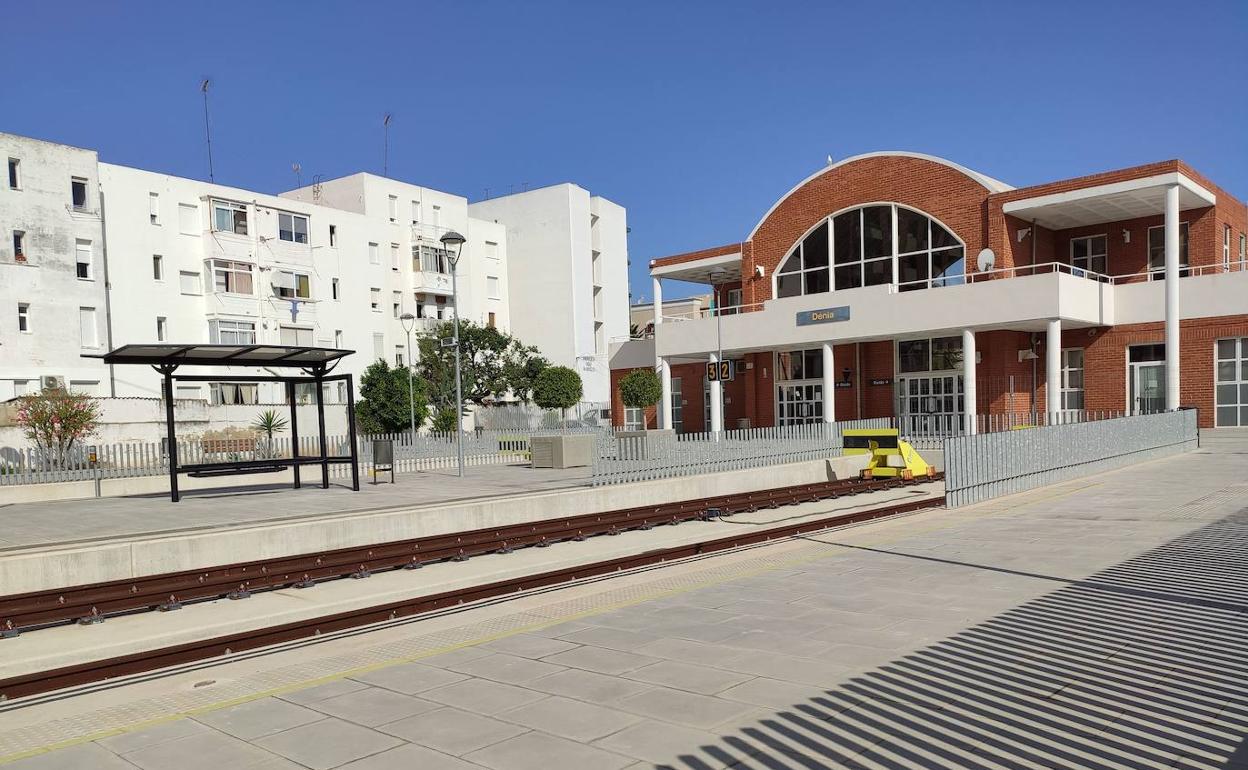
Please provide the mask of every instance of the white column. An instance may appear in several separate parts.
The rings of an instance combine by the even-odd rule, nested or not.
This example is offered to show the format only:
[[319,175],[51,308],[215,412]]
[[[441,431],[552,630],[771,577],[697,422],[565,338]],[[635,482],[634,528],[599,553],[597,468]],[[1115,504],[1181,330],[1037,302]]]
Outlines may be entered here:
[[1180,393],[1180,340],[1179,273],[1180,252],[1179,185],[1171,185],[1166,188],[1164,226],[1165,248],[1165,265],[1164,269],[1165,283],[1165,363],[1166,385],[1166,410],[1174,410],[1179,407]]
[[652,277],[653,309],[653,313],[654,317],[653,322],[655,327],[662,323],[662,286],[660,277]]
[[[711,432],[718,433],[723,431],[722,394],[722,382],[718,380],[710,382],[710,418],[711,424],[709,428]],[[709,359],[711,363],[718,363],[720,357],[715,353],[711,353]]]
[[966,434],[975,434],[977,430],[977,354],[975,334],[973,330],[965,329],[962,334],[963,348],[962,353],[963,365],[964,417],[963,427]]
[[1061,410],[1061,319],[1051,319],[1047,321],[1046,344],[1046,395],[1048,419],[1048,424],[1056,423],[1058,414]]
[[661,386],[661,397],[658,416],[659,429],[673,429],[673,400],[671,371],[669,362],[665,359],[659,358],[658,363]]
[[823,379],[822,385],[823,393],[823,419],[825,423],[832,423],[836,421],[835,412],[835,367],[833,347],[829,341],[822,344],[822,357]]

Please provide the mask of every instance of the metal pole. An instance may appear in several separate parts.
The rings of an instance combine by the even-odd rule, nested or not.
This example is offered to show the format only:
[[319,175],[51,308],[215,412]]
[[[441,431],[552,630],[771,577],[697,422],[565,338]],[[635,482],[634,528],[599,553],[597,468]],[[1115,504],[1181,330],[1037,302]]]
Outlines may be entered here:
[[164,376],[164,387],[166,403],[166,421],[169,462],[171,501],[176,503],[181,499],[178,486],[178,454],[176,440],[174,412],[174,400],[173,367],[166,366],[162,367]]
[[405,363],[408,370],[409,396],[409,418],[410,428],[409,443],[414,445],[414,438],[416,429],[414,418],[414,402],[413,379],[411,360],[413,353],[411,342],[411,329],[405,329],[406,333],[407,345],[406,350],[408,359]]
[[321,465],[322,473],[322,488],[329,489],[329,469],[323,390],[323,370],[317,369],[314,384],[316,391],[316,405],[317,409]]
[[[464,460],[462,438],[462,401],[461,378],[459,322],[457,288],[457,267],[459,259],[458,255],[452,266],[453,300],[454,344],[455,368],[456,403],[456,427],[457,431],[456,440],[457,448],[458,476],[462,477],[464,473]],[[459,248],[462,254],[462,243]]]
[[298,426],[297,407],[297,385],[289,380],[286,384],[286,390],[290,411],[290,416],[292,439],[292,455],[293,485],[295,489],[301,488],[301,474],[299,443],[300,438]]
[[348,374],[345,379],[347,387],[347,410],[352,479],[352,487],[353,491],[359,491],[359,466],[357,432],[353,377]]

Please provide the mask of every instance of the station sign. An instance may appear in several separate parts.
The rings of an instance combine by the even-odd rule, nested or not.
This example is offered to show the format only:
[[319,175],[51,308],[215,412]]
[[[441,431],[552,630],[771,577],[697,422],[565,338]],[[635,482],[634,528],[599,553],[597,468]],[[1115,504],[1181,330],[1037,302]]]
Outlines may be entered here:
[[706,377],[708,382],[729,382],[735,380],[735,362],[731,360],[725,360],[717,362],[708,362],[706,366]]
[[804,326],[826,323],[848,321],[850,317],[850,306],[844,306],[796,312],[796,326]]
[[892,378],[879,378],[870,380],[870,384],[874,386],[878,386],[889,385],[893,384]]

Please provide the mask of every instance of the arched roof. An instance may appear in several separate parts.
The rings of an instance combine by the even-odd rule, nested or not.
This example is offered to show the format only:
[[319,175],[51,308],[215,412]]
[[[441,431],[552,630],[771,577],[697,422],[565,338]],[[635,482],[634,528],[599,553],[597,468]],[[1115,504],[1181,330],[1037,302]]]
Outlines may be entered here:
[[777,208],[795,192],[816,178],[847,164],[861,160],[880,157],[899,157],[919,159],[943,165],[958,171],[979,184],[992,193],[1004,192],[1014,189],[1012,186],[948,160],[933,155],[903,151],[879,151],[852,156],[823,167],[797,184],[775,202],[768,210],[750,232],[747,240],[753,240],[758,230]]

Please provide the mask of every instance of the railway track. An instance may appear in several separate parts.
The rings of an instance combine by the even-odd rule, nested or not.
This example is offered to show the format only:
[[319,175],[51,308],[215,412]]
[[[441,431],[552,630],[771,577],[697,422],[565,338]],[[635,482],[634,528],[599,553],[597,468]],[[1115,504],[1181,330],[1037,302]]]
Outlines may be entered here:
[[[916,481],[851,479],[691,500],[311,554],[34,593],[0,597],[0,625],[11,635],[67,622],[94,623],[109,615],[180,607],[185,602],[248,597],[252,591],[311,586],[322,580],[367,576],[378,570],[420,567],[425,564],[585,538],[826,499],[924,483],[926,479]],[[925,498],[718,538],[426,596],[156,650],[0,680],[0,700],[7,700],[306,638],[363,625],[410,616],[511,593],[828,529],[941,505],[942,497]]]

